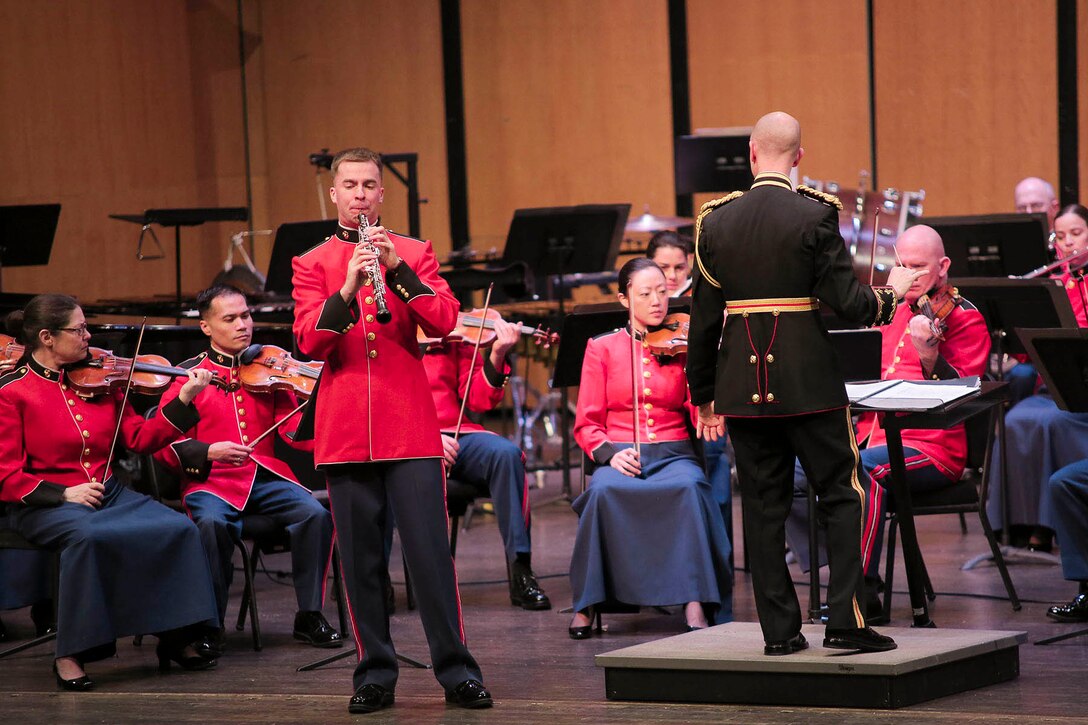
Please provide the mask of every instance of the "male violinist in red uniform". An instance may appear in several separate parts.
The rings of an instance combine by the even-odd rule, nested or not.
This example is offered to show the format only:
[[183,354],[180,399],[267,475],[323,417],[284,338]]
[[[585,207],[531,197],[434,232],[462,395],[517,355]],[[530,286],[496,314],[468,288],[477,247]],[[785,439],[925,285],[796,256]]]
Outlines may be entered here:
[[[892,323],[882,328],[882,380],[940,380],[983,375],[990,348],[990,338],[981,312],[947,285],[950,262],[938,233],[929,226],[911,226],[897,241],[896,249],[904,267],[929,272],[915,281],[897,308]],[[879,571],[890,470],[886,435],[875,413],[865,413],[859,420],[857,437],[861,450],[861,463],[869,478],[863,481],[867,503],[862,529],[862,561],[866,577],[866,621],[878,624],[884,617],[876,594],[880,586]],[[908,486],[917,491],[931,490],[952,485],[961,478],[967,459],[967,436],[962,424],[946,430],[904,430],[902,434]],[[806,478],[799,464],[795,471],[795,500],[790,519],[790,544],[804,564],[808,558]],[[939,322],[929,319],[919,308],[923,296],[934,301],[932,314],[948,312]],[[946,302],[943,310],[938,309],[940,300]]]
[[506,357],[519,339],[520,326],[500,319],[494,320],[495,340],[490,349],[481,349],[473,363],[474,346],[471,342],[450,341],[429,347],[424,357],[424,364],[437,411],[445,457],[450,476],[487,491],[493,502],[510,569],[510,599],[512,604],[527,610],[550,610],[550,601],[539,585],[531,568],[530,513],[523,454],[518,446],[462,415],[462,408],[479,413],[489,411],[502,401],[510,367]]
[[[155,457],[167,467],[182,474],[182,501],[199,530],[211,568],[221,622],[224,618],[233,569],[232,557],[244,514],[262,514],[285,526],[291,543],[293,581],[298,605],[293,631],[295,638],[318,647],[342,647],[342,639],[321,614],[326,573],[331,554],[332,522],[329,513],[296,478],[287,464],[275,457],[273,437],[267,436],[254,446],[253,441],[297,406],[294,394],[284,391],[253,393],[239,385],[239,356],[252,342],[253,323],[246,298],[238,288],[217,284],[196,296],[201,328],[210,339],[210,348],[180,365],[185,369],[207,370],[226,385],[208,388],[193,400],[201,419],[186,437],[159,451]],[[201,645],[204,652],[218,656],[223,648],[222,631],[206,635]],[[297,427],[297,417],[278,428],[285,441],[292,442],[287,433]],[[164,404],[177,396],[181,384],[177,380],[163,398]]]
[[[338,211],[339,228],[333,236],[293,260],[294,330],[301,352],[326,363],[312,401],[316,464],[326,472],[348,602],[360,654],[349,711],[361,714],[392,706],[398,671],[390,630],[385,590],[388,574],[384,554],[384,532],[392,508],[430,649],[435,675],[446,691],[446,703],[469,708],[491,707],[492,698],[482,683],[482,674],[465,643],[455,572],[448,544],[441,440],[439,426],[417,340],[417,326],[429,337],[444,337],[455,325],[459,303],[438,274],[439,265],[430,243],[392,233],[378,224],[383,200],[381,155],[360,147],[339,152],[333,159],[331,198]],[[385,301],[392,318],[385,324],[378,323],[381,284],[388,290]],[[360,240],[360,215],[366,215],[369,227]]]

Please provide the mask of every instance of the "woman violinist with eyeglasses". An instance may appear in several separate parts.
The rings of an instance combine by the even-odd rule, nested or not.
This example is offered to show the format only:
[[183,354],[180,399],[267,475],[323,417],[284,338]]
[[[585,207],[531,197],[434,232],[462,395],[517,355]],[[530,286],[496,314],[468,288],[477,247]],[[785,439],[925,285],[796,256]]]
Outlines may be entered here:
[[216,663],[197,656],[190,644],[190,626],[202,623],[218,624],[208,565],[196,527],[185,516],[123,486],[113,475],[110,452],[115,436],[119,445],[139,453],[150,453],[171,442],[199,420],[191,401],[212,379],[209,372],[193,372],[178,397],[153,420],[146,420],[125,403],[122,391],[108,390],[96,396],[78,392],[70,383],[70,373],[87,359],[89,335],[83,312],[72,297],[51,294],[36,296],[22,312],[9,315],[8,325],[26,347],[20,364],[0,379],[0,501],[7,507],[0,521],[36,545],[60,551],[60,599],[58,603],[55,672],[59,688],[80,692],[94,687],[83,665],[115,654],[117,637],[154,632],[159,638],[157,653],[161,670],[174,660],[185,669],[207,669]]

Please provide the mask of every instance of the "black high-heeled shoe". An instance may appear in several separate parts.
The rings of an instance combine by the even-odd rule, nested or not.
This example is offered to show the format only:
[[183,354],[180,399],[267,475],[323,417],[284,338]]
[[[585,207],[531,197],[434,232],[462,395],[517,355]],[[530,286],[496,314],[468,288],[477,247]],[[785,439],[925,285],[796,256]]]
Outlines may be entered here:
[[63,679],[60,675],[55,660],[53,666],[53,671],[59,688],[67,691],[80,692],[91,690],[96,684],[85,674],[77,678],[69,679]]
[[568,634],[571,639],[578,640],[583,640],[591,638],[593,634],[595,616],[592,608],[579,612],[589,618],[591,624],[577,627],[571,626],[568,627]]
[[169,671],[171,662],[178,664],[183,670],[192,671],[208,670],[217,666],[217,659],[206,659],[198,655],[185,655],[184,647],[178,648],[167,646],[160,642],[156,648],[156,654],[158,658],[160,673]]

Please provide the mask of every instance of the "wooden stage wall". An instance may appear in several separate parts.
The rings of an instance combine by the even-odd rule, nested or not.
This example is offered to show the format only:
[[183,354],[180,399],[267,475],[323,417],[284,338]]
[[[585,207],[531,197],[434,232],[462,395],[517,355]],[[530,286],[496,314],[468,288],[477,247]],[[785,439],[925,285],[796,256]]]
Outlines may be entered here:
[[[387,152],[416,151],[420,156],[423,231],[443,255],[450,247],[440,0],[242,0],[248,125],[244,122],[237,0],[55,0],[47,4],[0,0],[0,205],[60,201],[64,207],[50,267],[4,271],[5,291],[65,290],[87,299],[173,291],[173,235],[157,229],[168,258],[140,263],[135,258],[137,228],[106,217],[161,206],[245,205],[247,137],[255,229],[320,216],[315,175],[308,153],[362,143]],[[501,247],[512,212],[518,207],[626,201],[664,215],[674,213],[667,3],[663,0],[460,0],[470,240],[475,248]],[[926,215],[1011,211],[1014,181],[1033,173],[1057,182],[1056,1],[915,0],[894,3],[875,0],[874,25],[876,177],[879,187],[926,188]],[[866,0],[819,4],[788,0],[769,5],[758,0],[687,0],[691,121],[693,128],[749,125],[765,110],[786,109],[802,119],[808,152],[801,173],[853,186],[872,156]],[[184,289],[194,291],[216,275],[230,234],[245,226],[219,224],[183,231]],[[1080,128],[1088,127],[1088,0],[1078,0]],[[398,182],[386,177],[387,224],[407,231],[405,195]],[[1088,184],[1088,139],[1081,133],[1080,176]],[[270,238],[255,240],[259,265],[267,262]]]

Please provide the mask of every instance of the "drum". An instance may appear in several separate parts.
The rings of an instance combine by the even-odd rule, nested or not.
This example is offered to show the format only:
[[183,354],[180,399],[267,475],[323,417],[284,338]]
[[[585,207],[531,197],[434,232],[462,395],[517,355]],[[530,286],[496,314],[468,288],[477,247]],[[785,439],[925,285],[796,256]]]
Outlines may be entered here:
[[[839,215],[839,228],[853,261],[855,275],[864,284],[885,285],[890,268],[896,264],[894,244],[899,235],[922,216],[925,191],[901,191],[892,187],[880,192],[870,191],[863,188],[851,189],[842,188],[835,182],[806,179],[804,183],[817,189],[837,196],[844,206]],[[862,181],[867,180],[867,174],[862,173]]]

